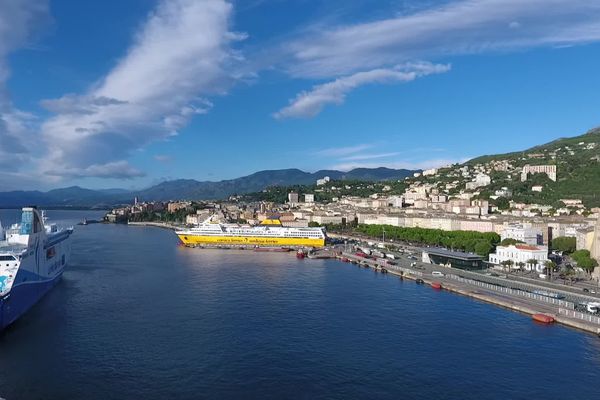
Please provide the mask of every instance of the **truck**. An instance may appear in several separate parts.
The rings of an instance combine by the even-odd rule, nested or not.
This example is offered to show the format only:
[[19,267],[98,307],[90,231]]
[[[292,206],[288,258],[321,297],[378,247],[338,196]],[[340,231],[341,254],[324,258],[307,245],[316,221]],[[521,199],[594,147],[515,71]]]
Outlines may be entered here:
[[596,314],[600,312],[600,302],[589,302],[586,304],[586,308],[589,313],[591,313]]

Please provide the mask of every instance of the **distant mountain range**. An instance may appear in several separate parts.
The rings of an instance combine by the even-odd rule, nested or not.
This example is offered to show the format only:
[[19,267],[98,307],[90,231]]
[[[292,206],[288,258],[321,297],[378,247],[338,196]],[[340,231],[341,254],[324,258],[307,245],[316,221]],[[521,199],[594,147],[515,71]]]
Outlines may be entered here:
[[76,186],[51,190],[47,192],[35,191],[22,191],[0,192],[0,208],[19,207],[32,204],[50,207],[91,207],[102,208],[123,203],[131,203],[136,196],[142,201],[163,201],[177,199],[192,199],[199,200],[222,199],[234,194],[242,194],[260,191],[269,186],[279,185],[283,186],[313,184],[318,179],[328,176],[333,180],[353,180],[376,181],[403,179],[417,171],[402,169],[382,168],[359,168],[346,172],[331,170],[321,170],[314,173],[305,172],[298,169],[266,170],[242,177],[234,179],[215,182],[207,181],[198,181],[191,179],[182,179],[167,181],[139,191],[129,191],[122,189],[107,189],[97,190],[87,189]]

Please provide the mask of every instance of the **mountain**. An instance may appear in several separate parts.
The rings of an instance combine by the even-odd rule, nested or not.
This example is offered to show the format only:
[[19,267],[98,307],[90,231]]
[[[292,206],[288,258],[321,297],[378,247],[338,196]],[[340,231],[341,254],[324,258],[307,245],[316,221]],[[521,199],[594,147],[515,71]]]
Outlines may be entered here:
[[415,171],[403,169],[375,168],[360,168],[346,172],[331,170],[323,170],[312,173],[305,172],[298,169],[266,170],[257,172],[250,175],[234,179],[215,182],[209,181],[198,181],[191,179],[182,179],[167,181],[143,190],[131,191],[120,189],[91,190],[75,186],[51,190],[47,192],[33,191],[22,191],[0,192],[0,207],[19,207],[30,204],[45,206],[74,207],[95,207],[100,208],[122,203],[130,203],[135,196],[144,201],[154,201],[178,199],[222,199],[234,194],[239,194],[260,191],[269,186],[311,184],[318,179],[328,176],[333,180],[366,180],[370,181],[393,180],[399,180],[412,175]]
[[269,186],[299,185],[306,184],[314,184],[316,180],[328,176],[334,180],[363,180],[376,181],[397,179],[402,179],[413,174],[412,170],[380,168],[370,169],[362,168],[346,172],[330,170],[323,170],[312,173],[305,172],[298,169],[268,170],[258,172],[244,177],[216,182],[205,181],[201,182],[193,180],[182,180],[167,181],[142,191],[135,193],[139,198],[147,200],[167,200],[176,198],[189,199],[216,199],[225,198],[233,194],[240,194],[260,191]]

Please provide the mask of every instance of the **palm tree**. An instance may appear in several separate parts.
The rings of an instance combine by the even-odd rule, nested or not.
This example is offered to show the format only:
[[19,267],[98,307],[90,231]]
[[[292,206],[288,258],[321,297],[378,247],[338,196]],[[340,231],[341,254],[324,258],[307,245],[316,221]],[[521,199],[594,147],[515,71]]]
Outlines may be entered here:
[[525,265],[525,263],[521,261],[517,262],[516,265],[520,268],[518,269],[522,271],[524,269]]
[[538,260],[531,258],[533,259],[528,259],[526,263],[530,265],[531,265],[531,269],[533,270],[535,269],[538,262],[536,261]]
[[552,275],[553,271],[556,266],[556,265],[553,261],[549,260],[546,260],[544,264],[547,270],[549,271],[550,275],[550,280],[552,280]]

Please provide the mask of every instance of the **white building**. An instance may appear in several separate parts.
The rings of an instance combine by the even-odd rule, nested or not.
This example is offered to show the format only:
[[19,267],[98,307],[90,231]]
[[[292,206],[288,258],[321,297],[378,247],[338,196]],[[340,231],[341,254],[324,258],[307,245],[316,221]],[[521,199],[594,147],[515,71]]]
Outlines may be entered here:
[[479,173],[472,182],[467,182],[466,185],[466,189],[469,190],[473,190],[479,187],[484,187],[490,185],[491,181],[491,177],[487,174]]
[[294,205],[298,203],[299,201],[299,194],[295,192],[292,192],[288,193],[288,202],[291,204],[289,205]]
[[307,203],[314,203],[314,194],[304,194],[304,202]]
[[433,168],[431,169],[427,169],[422,172],[422,175],[425,176],[431,176],[437,174],[438,170],[439,169]]
[[489,262],[500,266],[502,262],[510,260],[514,263],[512,267],[514,269],[519,267],[518,263],[523,263],[526,270],[534,270],[540,273],[544,272],[545,264],[548,260],[547,256],[548,250],[546,246],[537,246],[517,244],[518,245],[502,246],[497,246],[495,253],[489,255]]
[[330,178],[329,176],[325,176],[325,177],[321,179],[317,179],[316,184],[318,185],[316,186],[321,186],[326,184],[326,183],[330,182]]
[[556,165],[530,165],[528,164],[523,167],[521,174],[521,181],[525,182],[528,178],[528,175],[531,174],[543,173],[547,175],[549,179],[553,181],[557,181],[557,169]]
[[504,229],[500,235],[502,240],[507,239],[514,239],[525,243],[534,246],[543,243],[543,233],[540,228],[535,228],[530,224],[524,223],[522,224],[511,224],[505,225]]

